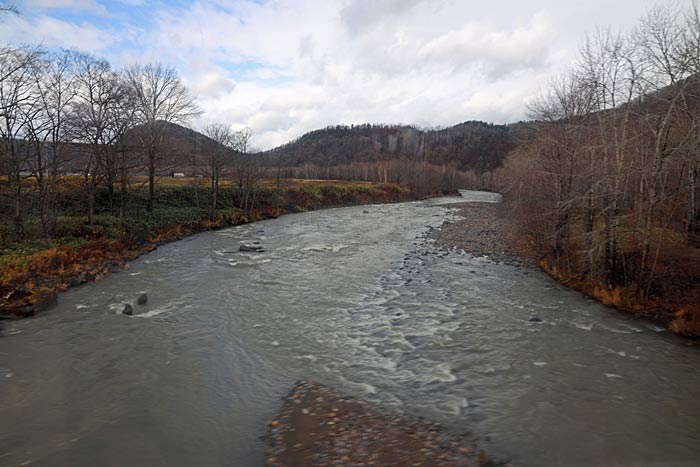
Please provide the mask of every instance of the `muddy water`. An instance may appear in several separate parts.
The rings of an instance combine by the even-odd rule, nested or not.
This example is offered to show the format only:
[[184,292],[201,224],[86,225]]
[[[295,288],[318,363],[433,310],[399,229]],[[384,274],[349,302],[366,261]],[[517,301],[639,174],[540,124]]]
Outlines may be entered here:
[[[164,247],[133,262],[128,270],[61,295],[58,307],[34,319],[4,324],[0,345],[0,466],[122,466],[263,465],[266,425],[281,405],[281,398],[298,378],[312,378],[398,411],[431,417],[457,432],[471,431],[486,448],[521,465],[696,465],[700,456],[700,353],[653,324],[622,315],[557,285],[539,272],[490,262],[458,252],[438,252],[424,237],[425,232],[455,215],[441,203],[461,200],[443,199],[424,202],[345,208],[306,213],[200,235]],[[240,243],[258,241],[268,249],[259,255],[238,253]],[[490,201],[495,196],[466,191],[467,199]],[[125,302],[133,303],[138,316],[119,315]],[[148,292],[149,304],[140,307],[134,303],[140,292]]]

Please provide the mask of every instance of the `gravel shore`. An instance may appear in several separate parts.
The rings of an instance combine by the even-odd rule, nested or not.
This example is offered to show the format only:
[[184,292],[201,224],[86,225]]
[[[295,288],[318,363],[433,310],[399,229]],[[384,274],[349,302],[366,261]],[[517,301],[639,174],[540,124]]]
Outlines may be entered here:
[[[485,256],[496,262],[517,265],[536,265],[536,259],[531,255],[525,253],[526,249],[519,246],[516,240],[513,223],[500,204],[488,203],[465,203],[457,206],[456,214],[463,218],[453,222],[445,222],[440,229],[432,230],[429,236],[435,241],[436,246],[446,249],[461,249],[474,256]],[[454,204],[449,206],[451,208],[455,208]]]
[[334,389],[311,382],[301,381],[292,391],[277,418],[271,422],[272,447],[267,460],[267,465],[285,467],[359,466],[423,466],[427,467],[488,466],[494,465],[484,453],[478,452],[463,439],[446,433],[438,425],[419,418],[414,418],[387,412],[366,402],[344,396]]

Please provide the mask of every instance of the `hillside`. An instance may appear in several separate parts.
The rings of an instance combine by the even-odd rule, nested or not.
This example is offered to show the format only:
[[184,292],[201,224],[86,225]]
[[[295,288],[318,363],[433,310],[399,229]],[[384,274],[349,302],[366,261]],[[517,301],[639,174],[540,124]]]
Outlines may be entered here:
[[383,125],[333,126],[309,132],[296,140],[265,153],[274,161],[289,166],[315,165],[323,167],[392,160],[406,158],[424,161],[436,165],[453,165],[459,170],[473,170],[479,172],[492,170],[500,166],[506,155],[514,146],[514,127],[510,125],[496,125],[472,120],[444,129],[423,130],[412,126],[387,126]]
[[[162,172],[179,171],[190,172],[195,157],[199,159],[214,152],[219,143],[199,132],[181,125],[161,121],[163,127],[161,150],[164,155],[162,167],[158,170]],[[60,147],[60,158],[62,171],[69,173],[79,173],[86,165],[86,161],[91,150],[89,145],[77,142]],[[120,146],[127,149],[132,161],[134,174],[145,174],[145,161],[141,160],[144,156],[141,140],[141,134],[143,127],[139,125],[126,132],[121,141]],[[36,158],[34,148],[29,148],[30,157],[28,157],[25,163],[26,170],[31,170],[36,165]],[[24,142],[19,142],[20,151],[24,151]]]
[[[192,171],[192,164],[196,157],[199,164],[203,164],[202,157],[215,152],[220,143],[195,130],[174,123],[160,122],[163,126],[161,151],[166,155],[167,165],[166,169],[171,169],[188,173]],[[143,126],[137,126],[125,134],[124,145],[139,150]]]

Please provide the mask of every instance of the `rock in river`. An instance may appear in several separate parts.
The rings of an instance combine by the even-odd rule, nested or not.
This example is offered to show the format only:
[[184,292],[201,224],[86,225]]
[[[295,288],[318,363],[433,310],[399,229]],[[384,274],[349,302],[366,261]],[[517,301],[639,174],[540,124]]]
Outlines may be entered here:
[[133,309],[132,305],[127,303],[128,304],[125,304],[122,314],[130,316],[133,315],[134,310]]
[[531,317],[529,320],[529,322],[537,323],[541,323],[543,320],[541,318],[537,317]]
[[243,244],[239,246],[239,251],[244,252],[263,252],[264,248],[260,245],[250,244]]
[[143,293],[138,297],[137,302],[140,305],[145,305],[148,301],[148,297],[146,293]]

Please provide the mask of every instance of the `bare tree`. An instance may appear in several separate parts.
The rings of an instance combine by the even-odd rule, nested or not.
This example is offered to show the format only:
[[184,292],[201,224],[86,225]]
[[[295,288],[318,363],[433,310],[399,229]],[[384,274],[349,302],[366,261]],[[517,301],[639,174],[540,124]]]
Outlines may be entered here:
[[[232,144],[233,149],[242,155],[248,154],[250,151],[250,143],[253,133],[250,127],[234,132]],[[245,176],[245,166],[247,162],[247,158],[243,157],[237,157],[235,167],[236,175],[238,179],[238,188],[242,190]]]
[[[554,83],[534,106],[536,123],[529,124],[526,143],[520,145],[501,172],[510,190],[505,197],[521,214],[517,218],[522,229],[538,248],[555,273],[617,304],[624,300],[637,306],[664,295],[685,293],[680,282],[687,281],[688,298],[698,291],[690,282],[698,277],[691,265],[700,217],[700,16],[697,2],[683,12],[675,4],[652,8],[629,35],[603,29],[585,42],[579,62],[565,83]],[[685,251],[678,243],[679,236],[687,242]]]
[[33,91],[33,75],[36,63],[42,53],[37,50],[30,50],[5,48],[0,50],[0,152],[5,162],[13,205],[13,219],[16,238],[20,239],[24,237],[23,204],[23,181],[27,176],[30,170],[28,163],[29,153],[25,144],[20,143],[27,128],[29,109],[33,107],[35,98]]
[[[581,195],[579,188],[588,173],[587,160],[587,135],[582,120],[593,108],[594,94],[583,78],[575,73],[571,73],[553,82],[547,91],[534,101],[530,106],[531,117],[540,122],[523,147],[536,154],[534,170],[542,177],[549,195],[545,197],[536,196],[531,192],[529,197],[542,203],[533,210],[532,203],[528,208],[526,216],[531,216],[532,228],[544,227],[549,231],[537,233],[544,236],[552,235],[553,254],[558,262],[567,250],[567,242],[570,236],[571,224],[576,213],[576,201]],[[587,190],[590,197],[590,185]]]
[[155,178],[163,156],[164,133],[169,123],[185,123],[190,119],[200,114],[198,106],[174,68],[155,63],[156,64],[136,65],[126,70],[126,76],[137,103],[137,120],[141,125],[138,132],[139,139],[146,155],[149,181],[149,189],[148,210],[152,211],[155,201]]
[[204,129],[204,134],[216,143],[206,154],[208,164],[208,172],[211,184],[211,219],[215,217],[218,208],[219,190],[219,184],[226,171],[230,166],[233,160],[233,152],[232,147],[237,140],[236,135],[228,125],[221,123],[216,123],[208,125]]
[[36,67],[34,75],[34,90],[36,98],[27,127],[27,139],[32,151],[34,162],[32,166],[39,194],[40,208],[40,216],[44,237],[49,238],[53,230],[55,222],[54,204],[58,180],[68,159],[67,150],[73,136],[69,118],[70,106],[75,95],[72,53],[66,51],[47,55],[41,62],[41,67]]
[[88,224],[94,226],[94,215],[95,195],[98,184],[106,174],[107,157],[110,147],[122,133],[118,131],[110,131],[118,124],[120,104],[127,90],[117,73],[112,70],[108,62],[83,53],[75,53],[76,79],[77,92],[72,107],[76,138],[84,143],[86,148],[82,169],[83,182],[86,193]]
[[[627,35],[605,29],[587,41],[581,52],[581,61],[578,72],[593,95],[593,122],[590,127],[592,131],[591,140],[594,144],[591,149],[599,175],[592,183],[589,206],[596,200],[600,202],[597,208],[602,219],[602,231],[590,234],[603,240],[601,246],[606,281],[609,287],[614,287],[622,281],[626,271],[625,256],[621,255],[620,244],[623,208],[630,193],[630,181],[629,172],[632,158],[630,141],[636,137],[635,117],[638,99],[644,94],[643,68],[638,56],[638,50]],[[591,206],[594,226],[597,215]]]
[[110,107],[110,115],[106,129],[106,143],[105,174],[109,197],[110,211],[114,214],[115,208],[114,204],[115,192],[114,186],[118,182],[120,186],[119,201],[119,217],[124,220],[126,213],[129,177],[132,172],[141,166],[136,149],[128,140],[127,135],[133,127],[136,117],[138,106],[135,94],[129,84],[124,73],[119,73],[117,77],[118,85],[115,98]]
[[1,2],[0,5],[0,13],[10,13],[19,14],[19,11],[14,3],[10,2]]
[[691,30],[686,30],[680,20],[681,16],[675,5],[652,8],[642,20],[634,38],[641,52],[641,56],[637,60],[641,63],[648,92],[653,93],[653,101],[647,100],[640,110],[641,126],[641,137],[646,143],[642,148],[642,153],[648,154],[648,179],[643,220],[641,280],[644,284],[641,292],[648,296],[656,271],[660,249],[660,244],[653,245],[652,235],[655,225],[667,225],[671,220],[670,212],[661,210],[662,204],[668,195],[669,160],[679,154],[672,137],[672,133],[678,130],[679,118],[687,101],[688,91],[694,84],[694,80],[685,79],[690,66],[689,58],[685,54],[688,34],[692,34]]
[[264,172],[257,159],[252,153],[254,152],[249,145],[253,134],[251,129],[248,128],[235,132],[233,136],[233,149],[237,152],[235,164],[235,170],[238,181],[238,185],[241,195],[239,208],[249,214],[253,212],[257,196],[257,190],[259,182],[263,178]]
[[688,165],[686,213],[686,242],[691,243],[696,236],[700,236],[700,112],[698,108],[700,101],[700,6],[699,2],[693,2],[691,7],[685,14],[683,20],[683,45],[677,58],[685,68],[690,80],[695,82],[687,86],[682,107],[689,126],[689,136],[684,153]]

